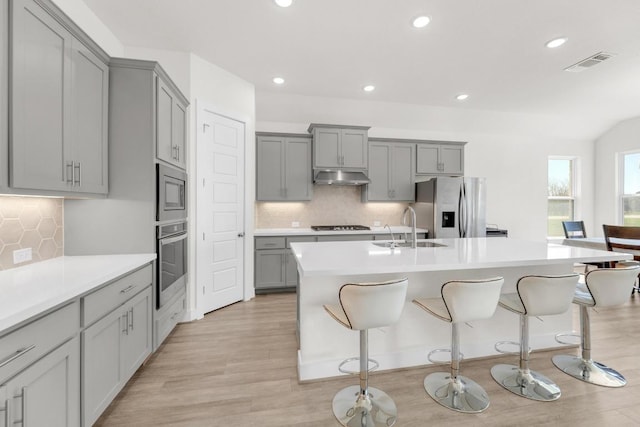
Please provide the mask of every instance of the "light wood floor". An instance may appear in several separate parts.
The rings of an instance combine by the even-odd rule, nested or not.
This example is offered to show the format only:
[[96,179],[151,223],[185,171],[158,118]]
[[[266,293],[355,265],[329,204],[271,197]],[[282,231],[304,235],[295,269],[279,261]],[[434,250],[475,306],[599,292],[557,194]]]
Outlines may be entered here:
[[[97,426],[149,425],[216,426],[337,426],[330,407],[333,396],[340,388],[357,383],[357,378],[342,378],[299,384],[296,377],[295,294],[260,295],[250,302],[238,303],[207,315],[203,320],[179,325],[161,347],[138,372],[97,422]],[[399,411],[397,426],[442,426],[446,425],[495,426],[529,425],[640,426],[640,296],[636,295],[623,307],[600,310],[591,316],[594,359],[620,370],[628,380],[627,387],[612,389],[590,385],[574,379],[556,369],[549,358],[557,353],[576,353],[578,350],[541,352],[532,355],[532,368],[555,380],[562,390],[562,396],[556,402],[535,402],[511,394],[494,382],[489,371],[494,363],[516,363],[516,356],[503,356],[482,360],[467,360],[462,363],[462,374],[471,377],[483,386],[491,398],[491,406],[482,414],[459,414],[438,405],[425,394],[422,385],[424,375],[444,368],[431,366],[391,372],[373,372],[369,383],[393,396]]]

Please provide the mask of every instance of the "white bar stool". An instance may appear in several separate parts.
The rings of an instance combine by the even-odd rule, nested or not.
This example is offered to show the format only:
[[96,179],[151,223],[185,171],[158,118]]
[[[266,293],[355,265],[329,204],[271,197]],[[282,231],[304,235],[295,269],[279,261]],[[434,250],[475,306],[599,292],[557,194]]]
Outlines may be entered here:
[[[494,365],[491,370],[491,375],[498,384],[515,394],[534,400],[543,401],[552,401],[558,399],[561,394],[561,390],[553,381],[541,374],[529,369],[529,317],[533,316],[554,315],[564,313],[569,309],[579,277],[578,273],[553,276],[526,276],[519,279],[517,285],[517,293],[504,294],[500,297],[499,306],[518,314],[520,318],[520,361],[519,366],[504,364]],[[498,346],[509,342],[501,342],[496,344],[496,350],[504,353]]]
[[[325,310],[337,321],[347,328],[360,331],[360,353],[359,360],[360,368],[359,372],[360,382],[359,386],[350,386],[339,391],[334,397],[332,406],[335,417],[343,426],[356,427],[390,427],[397,421],[397,408],[393,400],[381,390],[368,386],[369,361],[368,356],[368,329],[387,326],[398,321],[405,303],[408,282],[407,278],[387,282],[346,284],[341,287],[339,293],[340,307],[324,305]],[[340,365],[340,371],[345,363],[355,359],[349,359]],[[373,361],[376,368],[378,362]]]
[[[581,357],[566,355],[557,355],[552,358],[554,365],[565,373],[585,382],[602,386],[613,387],[621,387],[626,384],[626,380],[619,372],[591,359],[591,345],[589,311],[589,307],[605,307],[621,305],[627,301],[640,271],[640,265],[636,262],[628,267],[599,269],[588,272],[585,276],[585,283],[580,283],[575,292],[573,303],[579,305],[580,311],[581,341]],[[616,267],[621,267],[631,263],[618,263]],[[559,334],[557,338],[559,342],[565,343],[558,338],[564,334]]]
[[459,323],[484,319],[492,317],[496,309],[504,279],[499,277],[483,280],[471,280],[451,281],[442,285],[441,290],[442,298],[416,299],[412,302],[434,316],[451,324],[452,335],[450,372],[439,372],[430,374],[424,378],[424,387],[427,393],[438,403],[455,411],[467,413],[476,413],[484,411],[489,405],[489,398],[484,389],[474,381],[459,374],[460,354],[458,327]]

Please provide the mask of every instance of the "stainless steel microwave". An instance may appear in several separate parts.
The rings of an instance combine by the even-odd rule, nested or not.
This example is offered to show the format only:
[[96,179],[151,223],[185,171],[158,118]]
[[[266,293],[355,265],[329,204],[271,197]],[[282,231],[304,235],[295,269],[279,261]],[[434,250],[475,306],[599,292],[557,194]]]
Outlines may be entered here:
[[187,174],[180,170],[159,164],[157,166],[157,200],[156,221],[181,220],[187,218]]

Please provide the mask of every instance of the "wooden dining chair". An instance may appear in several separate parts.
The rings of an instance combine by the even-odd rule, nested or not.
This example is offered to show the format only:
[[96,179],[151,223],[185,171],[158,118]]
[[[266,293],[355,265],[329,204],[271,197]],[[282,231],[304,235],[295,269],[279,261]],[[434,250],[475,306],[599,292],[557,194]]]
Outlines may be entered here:
[[[616,226],[603,224],[603,229],[606,246],[608,251],[627,253],[633,255],[635,261],[640,261],[640,227],[632,226]],[[640,292],[637,283],[634,287],[634,291]],[[616,263],[611,261],[610,266],[614,267]]]
[[[566,240],[567,239],[571,239],[586,238],[587,236],[585,228],[584,221],[563,221],[562,224]],[[593,266],[597,268],[605,267],[605,263],[590,263],[582,263],[579,265],[584,266],[584,275],[590,270],[589,266]]]
[[584,222],[582,221],[564,221],[562,222],[565,238],[569,239],[576,238],[585,238],[587,237],[585,229]]

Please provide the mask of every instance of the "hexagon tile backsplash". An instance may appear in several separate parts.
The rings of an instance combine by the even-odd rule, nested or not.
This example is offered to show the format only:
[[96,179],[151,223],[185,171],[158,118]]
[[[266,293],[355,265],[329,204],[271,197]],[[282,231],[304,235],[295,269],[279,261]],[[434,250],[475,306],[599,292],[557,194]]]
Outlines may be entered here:
[[[27,197],[0,196],[0,271],[56,257],[63,255],[64,232],[63,225],[63,199]],[[24,263],[14,264],[13,259],[13,251],[27,248],[32,248],[32,260]]]

